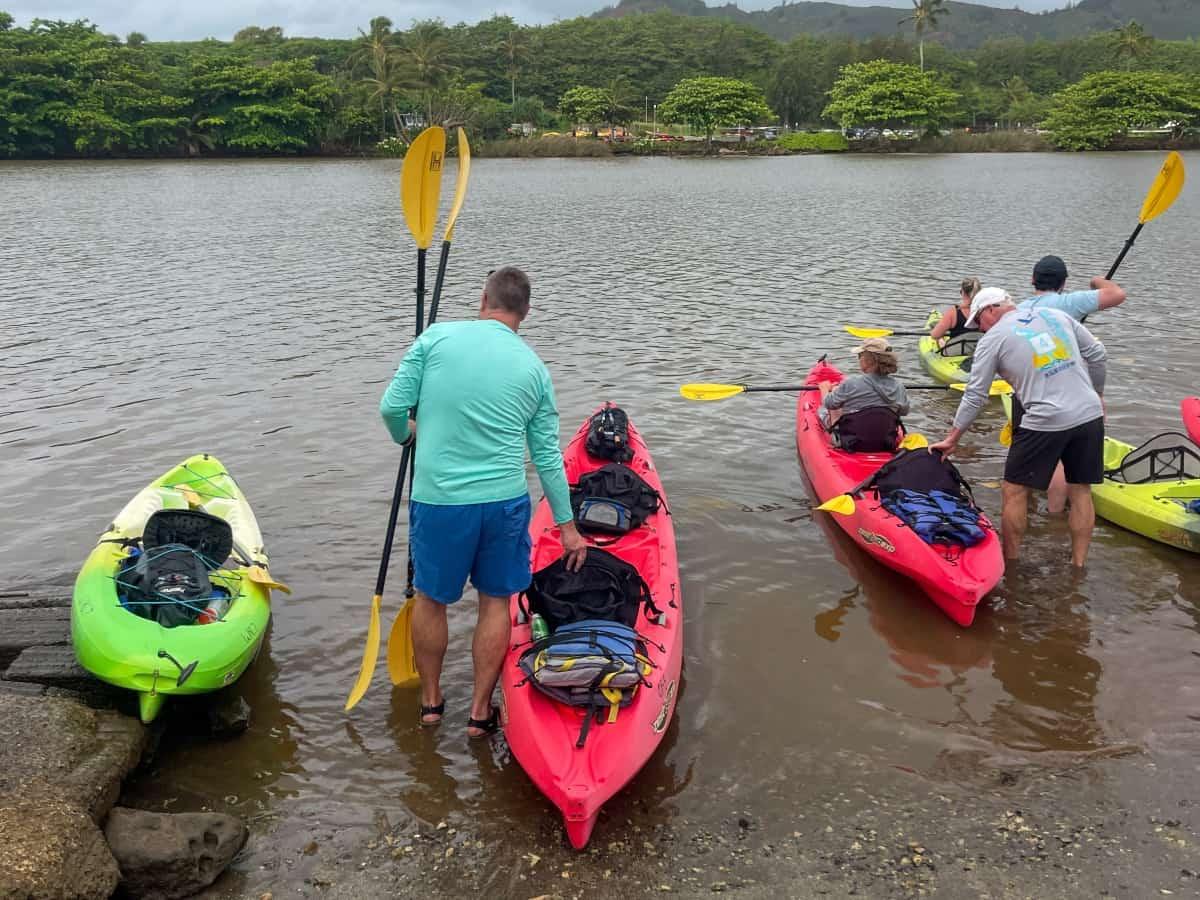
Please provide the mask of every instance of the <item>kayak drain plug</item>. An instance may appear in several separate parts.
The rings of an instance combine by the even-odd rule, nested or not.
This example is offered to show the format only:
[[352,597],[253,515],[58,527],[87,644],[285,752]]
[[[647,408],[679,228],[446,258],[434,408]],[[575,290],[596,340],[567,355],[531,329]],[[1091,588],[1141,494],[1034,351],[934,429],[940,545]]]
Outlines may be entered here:
[[200,660],[196,660],[184,667],[170,654],[166,650],[160,649],[157,654],[158,658],[162,659],[166,659],[173,663],[180,671],[177,681],[177,687],[182,687],[186,681],[194,672]]

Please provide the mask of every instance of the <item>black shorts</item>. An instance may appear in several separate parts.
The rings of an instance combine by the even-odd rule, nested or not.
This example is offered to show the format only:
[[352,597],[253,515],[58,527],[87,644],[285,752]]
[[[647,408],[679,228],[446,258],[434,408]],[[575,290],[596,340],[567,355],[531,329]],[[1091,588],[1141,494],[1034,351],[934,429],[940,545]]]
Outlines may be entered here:
[[1044,491],[1049,486],[1056,466],[1061,461],[1069,484],[1097,484],[1103,482],[1104,421],[1101,417],[1064,431],[1047,432],[1016,428],[1005,466],[1004,479],[1008,482]]

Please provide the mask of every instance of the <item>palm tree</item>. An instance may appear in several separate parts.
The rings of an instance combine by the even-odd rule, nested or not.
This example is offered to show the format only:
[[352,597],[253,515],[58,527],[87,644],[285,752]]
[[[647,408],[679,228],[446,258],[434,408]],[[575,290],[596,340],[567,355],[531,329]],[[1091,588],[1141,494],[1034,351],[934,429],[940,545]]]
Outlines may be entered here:
[[370,99],[378,99],[381,105],[382,131],[386,137],[387,131],[387,114],[390,110],[397,136],[401,133],[401,127],[396,108],[396,98],[409,83],[407,75],[400,63],[396,53],[388,44],[382,42],[375,45],[369,64],[370,75],[362,80],[373,88]]
[[435,91],[444,85],[447,76],[451,70],[449,58],[449,44],[446,37],[446,27],[437,21],[417,22],[403,39],[400,49],[400,55],[410,71],[412,83],[423,93],[427,115],[426,125],[433,124],[433,96]]
[[1126,59],[1126,68],[1131,69],[1137,60],[1147,55],[1153,48],[1155,40],[1151,35],[1147,34],[1139,23],[1131,20],[1128,24],[1114,31],[1115,46],[1117,57]]
[[950,12],[945,6],[945,0],[912,0],[914,11],[911,15],[901,20],[898,24],[912,23],[919,42],[920,66],[924,70],[924,59],[923,48],[925,32],[933,30],[937,26],[939,17]]
[[511,102],[515,106],[517,98],[515,85],[523,63],[528,56],[530,48],[525,35],[521,30],[513,29],[507,35],[505,40],[501,42],[500,49],[506,61],[506,73],[510,79],[511,89]]

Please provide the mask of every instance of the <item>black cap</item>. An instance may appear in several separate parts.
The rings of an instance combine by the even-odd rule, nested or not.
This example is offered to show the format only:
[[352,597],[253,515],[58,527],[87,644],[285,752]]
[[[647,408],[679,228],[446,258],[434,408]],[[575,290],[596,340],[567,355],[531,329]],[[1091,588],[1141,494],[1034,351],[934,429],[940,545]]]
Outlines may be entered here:
[[1060,257],[1053,255],[1047,255],[1040,259],[1036,264],[1033,270],[1033,286],[1039,290],[1057,290],[1064,284],[1068,276],[1068,271],[1065,263]]

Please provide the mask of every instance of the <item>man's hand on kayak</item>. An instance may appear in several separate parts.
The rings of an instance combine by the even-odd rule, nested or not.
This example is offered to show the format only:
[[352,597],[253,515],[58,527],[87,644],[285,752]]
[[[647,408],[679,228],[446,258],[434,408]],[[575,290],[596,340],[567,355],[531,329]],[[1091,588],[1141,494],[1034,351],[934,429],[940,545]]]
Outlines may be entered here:
[[574,572],[579,570],[582,566],[586,557],[588,546],[583,537],[579,533],[576,524],[572,521],[559,525],[564,559],[568,570]]
[[958,439],[954,437],[948,437],[942,441],[928,445],[928,449],[929,453],[938,452],[943,456],[948,456],[953,453],[956,448],[958,443]]

